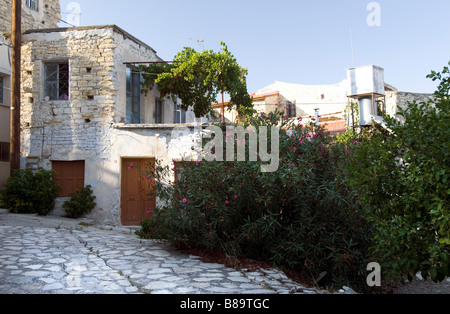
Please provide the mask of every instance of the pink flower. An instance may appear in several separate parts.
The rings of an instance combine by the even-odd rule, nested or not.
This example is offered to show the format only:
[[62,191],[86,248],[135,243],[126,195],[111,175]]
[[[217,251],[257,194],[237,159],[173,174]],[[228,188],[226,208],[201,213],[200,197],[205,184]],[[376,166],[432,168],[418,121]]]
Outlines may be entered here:
[[289,119],[289,117],[285,117],[285,121],[288,121]]
[[198,166],[201,162],[202,161],[196,161],[196,166]]
[[235,200],[238,199],[238,195],[235,195],[234,198]]
[[148,174],[146,177],[147,181],[150,181],[151,180],[151,176]]
[[291,169],[292,167],[292,169],[296,167],[295,163],[294,165],[293,163],[290,167]]
[[128,170],[130,170],[134,168],[134,164],[132,163],[131,163],[128,168]]
[[357,140],[356,142],[355,140],[354,145],[358,146],[360,144]]
[[307,132],[306,137],[311,137],[310,133],[308,133]]
[[293,150],[294,152],[298,150],[297,149],[296,147],[293,147]]
[[344,150],[345,153],[349,153],[349,150],[347,149]]
[[187,199],[185,198],[184,197],[182,201],[185,205],[187,203]]
[[303,145],[303,143],[300,138],[299,143],[299,145]]
[[226,205],[229,205],[230,203],[227,199],[225,202]]
[[147,212],[146,210],[147,214],[151,215],[151,208],[149,208],[148,210],[147,208]]

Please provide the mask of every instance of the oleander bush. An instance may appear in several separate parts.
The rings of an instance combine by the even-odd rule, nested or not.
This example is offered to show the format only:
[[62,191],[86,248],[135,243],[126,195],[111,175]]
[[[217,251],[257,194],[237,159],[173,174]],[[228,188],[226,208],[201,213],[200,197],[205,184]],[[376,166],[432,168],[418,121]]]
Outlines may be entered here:
[[164,238],[164,236],[160,233],[158,228],[154,220],[152,219],[146,219],[141,222],[140,226],[141,228],[140,229],[135,231],[135,234],[144,239],[154,239],[158,240]]
[[55,204],[55,200],[61,187],[56,185],[54,172],[41,169],[34,171],[30,169],[22,169],[14,172],[14,173],[8,180],[4,189],[0,191],[0,201],[4,207],[12,213],[35,213],[39,215],[44,216],[54,209]]
[[[270,114],[255,114],[244,119],[244,126],[253,125],[257,130],[262,126],[277,125],[280,129],[280,164],[277,172],[261,172],[261,158],[254,162],[247,161],[209,162],[205,161],[176,163],[173,167],[156,166],[148,175],[155,177],[157,193],[166,205],[158,207],[153,213],[152,228],[156,227],[162,236],[178,246],[224,250],[228,254],[266,260],[278,266],[297,270],[307,278],[317,278],[320,273],[328,272],[319,284],[340,287],[344,284],[361,287],[366,279],[366,256],[370,242],[370,227],[365,219],[355,192],[346,182],[340,163],[349,156],[343,144],[334,143],[323,129],[312,124],[304,126],[301,121],[283,118],[283,112],[277,111]],[[167,184],[167,180],[175,171],[179,177],[176,183]],[[232,139],[236,146],[245,145],[248,154],[249,142]],[[230,139],[224,134],[224,141]]]

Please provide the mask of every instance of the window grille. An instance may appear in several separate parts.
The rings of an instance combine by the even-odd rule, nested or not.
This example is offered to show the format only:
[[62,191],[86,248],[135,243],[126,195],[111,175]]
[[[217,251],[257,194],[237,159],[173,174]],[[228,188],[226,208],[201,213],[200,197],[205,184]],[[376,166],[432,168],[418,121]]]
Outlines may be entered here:
[[45,64],[45,83],[44,90],[45,88],[44,97],[49,97],[49,100],[69,100],[69,65],[66,61],[66,63],[49,63]]

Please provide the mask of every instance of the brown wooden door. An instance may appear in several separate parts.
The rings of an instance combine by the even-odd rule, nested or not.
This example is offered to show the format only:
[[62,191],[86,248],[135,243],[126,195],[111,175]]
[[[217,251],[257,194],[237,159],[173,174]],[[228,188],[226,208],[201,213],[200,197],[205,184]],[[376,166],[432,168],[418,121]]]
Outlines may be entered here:
[[154,179],[148,180],[144,173],[151,167],[154,167],[155,163],[155,159],[139,159],[123,159],[122,162],[121,199],[121,220],[123,225],[132,226],[138,226],[145,219],[151,219],[151,213],[156,207],[156,200]]

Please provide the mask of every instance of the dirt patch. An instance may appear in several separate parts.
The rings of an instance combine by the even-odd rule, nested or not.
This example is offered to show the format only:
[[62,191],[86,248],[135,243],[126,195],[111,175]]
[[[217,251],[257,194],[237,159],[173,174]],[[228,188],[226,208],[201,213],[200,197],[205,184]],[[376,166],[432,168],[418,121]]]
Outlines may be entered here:
[[[245,270],[246,272],[250,272],[257,271],[261,269],[270,269],[274,267],[273,265],[266,261],[264,261],[242,257],[230,256],[221,251],[211,250],[206,249],[188,248],[178,248],[179,252],[186,254],[200,257],[203,262],[208,263],[213,263],[222,264],[227,267],[232,268],[238,270]],[[296,282],[300,285],[304,287],[313,287],[314,285],[312,281],[305,278],[297,271],[293,270],[289,270],[283,269],[283,271],[287,277]]]

